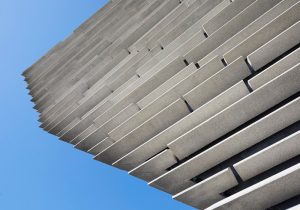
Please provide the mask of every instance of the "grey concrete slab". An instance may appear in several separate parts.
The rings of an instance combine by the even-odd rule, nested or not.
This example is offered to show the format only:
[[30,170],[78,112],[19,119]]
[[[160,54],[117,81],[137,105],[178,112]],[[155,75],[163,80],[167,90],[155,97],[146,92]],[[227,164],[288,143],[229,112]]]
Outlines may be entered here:
[[171,88],[177,84],[188,76],[196,70],[196,68],[193,63],[190,65],[184,68],[168,80],[154,90],[139,101],[136,103],[142,108],[144,108],[154,101],[166,92]]
[[182,55],[189,51],[191,49],[197,44],[205,40],[204,32],[202,26],[203,24],[213,17],[220,11],[229,4],[229,1],[222,1],[221,3],[216,6],[206,14],[194,24],[184,32],[168,45],[164,49],[158,56],[159,57],[163,57],[170,54],[170,53],[177,54],[172,51],[176,50],[177,53]]
[[[84,30],[79,30],[82,32],[75,32],[70,36],[62,42],[61,42],[53,48],[38,62],[33,66],[36,68],[34,68],[36,72],[41,74],[45,72],[46,71],[38,71],[36,70],[40,68],[39,67],[45,68],[44,62],[45,63],[49,64],[48,60],[51,60],[53,63],[53,60],[47,58],[52,58],[50,54],[52,53],[56,55],[57,54],[62,54],[66,52],[66,50],[70,48],[69,46],[80,40],[87,31],[91,30],[91,27],[84,27]],[[89,20],[88,22],[105,22],[104,19],[109,14],[113,14],[113,10],[120,11],[119,7],[116,6],[118,6],[117,4],[106,10],[107,6],[103,7],[105,8],[104,10],[100,9],[101,13],[100,17],[99,15],[93,16]],[[85,23],[79,28],[81,28],[86,25]],[[98,17],[95,19],[93,18]]]
[[150,45],[156,45],[154,44],[150,44],[151,42],[151,40],[156,39],[157,41],[157,37],[160,37],[164,32],[163,28],[165,27],[182,12],[187,8],[187,5],[185,4],[180,4],[175,8],[161,20],[153,27],[146,33],[141,37],[131,46],[127,49],[131,52],[139,51],[147,46],[147,47]]
[[280,60],[263,71],[256,76],[249,80],[249,85],[250,85],[252,89],[256,89],[260,87],[269,81],[273,79],[286,71],[296,65],[300,62],[300,49],[298,49],[296,50],[287,56]]
[[166,170],[169,166],[173,165],[178,162],[177,161],[175,157],[170,150],[164,150],[164,151],[155,156],[147,161],[140,165],[136,168],[129,172],[130,175],[137,177],[144,180],[148,182],[161,175],[166,172],[168,172]]
[[213,146],[180,165],[162,176],[155,181],[154,180],[156,186],[168,186],[168,190],[178,189],[184,186],[184,180],[188,180],[212,168],[218,164],[252,146],[273,134],[296,122],[300,119],[299,105],[300,99],[298,99],[273,112],[256,122],[248,126],[237,133],[227,138],[221,142]]
[[54,121],[56,118],[57,117],[61,115],[63,113],[68,112],[68,110],[72,110],[76,108],[79,105],[77,104],[66,104],[66,105],[61,107],[61,109],[57,110],[58,111],[54,110],[53,111],[53,112],[47,116],[40,116],[41,120],[44,123],[42,124],[44,128]]
[[59,115],[56,121],[54,122],[56,123],[51,129],[55,134],[57,130],[58,132],[60,128],[64,127],[70,123],[74,118],[75,117],[79,117],[81,118],[84,114],[90,110],[105,98],[111,94],[111,90],[106,87],[103,87],[102,91],[99,91],[94,95],[90,97],[82,103],[80,105],[80,101],[76,109],[72,110],[68,110],[68,111]]
[[264,180],[241,191],[207,208],[208,210],[223,209],[221,210],[230,209],[243,209],[247,210],[258,209],[265,209],[288,199],[294,196],[299,195],[300,191],[300,184],[299,180],[300,174],[300,164],[298,164],[285,170]]
[[[103,112],[103,109],[108,109],[113,104],[108,100],[103,103],[100,103],[99,106],[97,105],[83,116],[79,122],[70,129],[61,135],[60,134],[60,139],[66,141],[70,141],[72,140],[83,131],[91,125],[96,116],[94,116],[94,114]],[[102,109],[97,109],[100,107]],[[51,133],[51,130],[50,131]]]
[[251,66],[256,70],[264,66],[293,47],[300,43],[300,37],[299,39],[300,29],[300,21],[299,21],[281,33],[265,44],[259,48],[249,55],[248,54],[247,58]]
[[[66,103],[64,102],[67,97],[71,94],[73,94],[69,91],[71,90],[66,90],[68,91],[65,91],[63,94],[62,91],[60,95],[59,91],[56,91],[56,96],[53,97],[55,97],[59,96],[57,100],[61,103]],[[86,84],[86,88],[81,90],[82,93],[86,91],[88,88],[87,80],[83,79],[81,81],[77,81],[77,83],[74,79],[74,83],[75,82],[73,86],[71,86],[71,89],[75,86],[78,86],[78,84]],[[63,89],[66,88],[64,89],[69,89],[65,87],[60,87]],[[58,88],[61,86],[56,87]],[[74,103],[73,101],[72,103]]]
[[72,119],[74,120],[67,126],[62,129],[62,132],[61,130],[59,134],[58,132],[58,136],[60,133],[64,133],[65,132],[73,126],[80,121],[80,118],[74,118],[76,119]]
[[80,141],[76,146],[77,149],[82,149],[80,150],[86,151],[90,149],[101,141],[106,137],[108,136],[109,131],[114,130],[112,129],[124,122],[130,116],[131,116],[136,113],[140,110],[138,106],[134,104],[130,104],[124,109],[118,113],[111,119],[104,124],[100,126],[97,124],[97,120],[93,121],[96,125],[96,129],[94,129],[92,133],[91,131],[88,136]]
[[95,91],[93,95],[90,95],[90,97],[87,97],[87,95],[83,95],[85,96],[77,102],[79,105],[80,106],[84,105],[89,107],[88,109],[89,111],[90,107],[93,107],[109,95],[113,92],[112,89],[111,89],[105,85],[104,84],[101,88],[101,91],[96,92]]
[[[168,45],[166,44],[162,44],[161,40],[165,39],[167,35],[168,36],[176,28],[190,16],[194,13],[195,13],[197,9],[201,6],[204,1],[204,0],[193,1],[190,5],[184,4],[181,5],[186,6],[186,9],[182,12],[177,15],[169,24],[164,27],[162,33],[159,34],[160,36],[153,37],[153,39],[149,41],[151,41],[151,43],[147,43],[147,48],[148,46],[151,50],[155,45],[160,45],[164,47]],[[172,36],[168,38],[173,39],[177,37],[178,35],[173,32],[173,36]],[[180,30],[181,29],[177,30],[179,32]]]
[[[127,18],[122,17],[124,18],[119,20],[123,21],[123,20],[126,21],[127,21]],[[131,12],[131,13],[134,12],[133,14],[136,12],[132,11]],[[111,26],[112,26],[112,24],[108,25]],[[87,39],[85,40],[89,40],[91,39]],[[106,31],[108,30],[103,30]],[[119,21],[119,22],[120,22],[121,21]],[[130,21],[129,20],[129,22],[130,22]]]
[[[57,88],[57,86],[62,87],[69,87],[67,85],[77,79],[77,80],[81,79],[81,76],[91,70],[91,64],[96,63],[97,63],[103,60],[103,56],[98,56],[95,53],[90,55],[88,52],[92,50],[96,47],[97,47],[102,51],[103,51],[108,48],[109,48],[110,42],[103,40],[99,43],[98,44],[98,40],[96,40],[90,44],[91,46],[87,49],[85,49],[77,54],[74,58],[74,63],[72,62],[69,66],[65,67],[61,70],[54,75],[56,76],[52,76],[52,79],[42,84],[42,85],[46,87],[54,93],[56,89],[60,92],[64,92],[64,89],[60,90],[62,89]],[[82,55],[86,55],[89,59],[88,59]],[[64,83],[61,82],[64,81]],[[99,44],[100,46],[97,45]],[[85,62],[82,61],[84,60]]]
[[250,71],[247,66],[245,62],[242,58],[239,58],[231,65],[225,67],[219,72],[212,76],[202,83],[187,93],[183,97],[194,110],[196,109],[211,99],[230,87],[241,80],[245,79],[246,77],[250,75]]
[[[224,110],[191,130],[169,144],[168,146],[180,160],[193,153],[230,131],[268,109],[285,99],[299,91],[300,87],[299,79],[300,75],[299,66],[290,70],[256,90],[249,95],[241,99]],[[238,111],[239,115],[233,114]]]
[[[64,64],[62,64],[58,67],[54,68],[56,69],[52,71],[47,73],[44,77],[43,79],[39,79],[39,81],[36,85],[31,88],[31,92],[30,93],[36,97],[38,97],[39,94],[42,87],[48,88],[50,89],[54,87],[50,86],[52,87],[45,85],[49,82],[52,82],[56,78],[55,76],[51,76],[51,74],[53,74],[55,75],[63,73],[65,71],[58,71],[63,68],[64,69],[69,69],[73,64],[73,63],[72,59],[66,58],[67,62],[60,62]],[[73,57],[77,55],[77,53],[80,53],[80,49],[76,49],[77,51],[76,53],[75,51],[69,56]],[[48,81],[47,79],[48,77]],[[49,79],[50,78],[52,79]]]
[[[80,142],[92,133],[97,129],[95,124],[93,124],[91,125],[81,133],[72,140],[69,142],[75,145],[75,148],[79,148],[77,146],[77,144]],[[74,126],[73,124],[72,128]]]
[[300,2],[299,2],[284,12],[272,21],[259,30],[235,47],[228,52],[224,54],[224,58],[228,64],[229,63],[230,63],[238,57],[242,56],[245,58],[251,53],[276,36],[291,26],[295,23],[300,20],[300,15],[298,11],[299,11],[300,7]]
[[150,139],[146,142],[129,153],[117,161],[113,165],[116,167],[127,170],[131,170],[141,164],[145,161],[159,152],[166,148],[168,143],[169,143],[197,125],[203,122],[212,116],[221,111],[228,106],[243,97],[249,93],[243,81],[241,81],[218,96],[214,98],[190,114],[180,120],[157,135]]
[[[109,133],[109,136],[117,141],[134,129],[143,123],[154,115],[159,112],[166,107],[179,98],[180,97],[176,94],[163,94],[159,99],[152,101],[149,105],[144,107],[138,102],[137,105],[143,109],[137,113],[124,122]],[[183,71],[190,71],[192,72],[196,70],[195,66],[192,64],[182,70]],[[177,73],[176,75],[173,77],[176,77]],[[172,80],[173,76],[171,79]]]
[[136,74],[135,71],[142,65],[154,56],[152,55],[158,52],[150,52],[146,49],[142,49],[144,50],[139,51],[136,56],[132,57],[132,59],[123,66],[122,66],[116,71],[111,74],[110,77],[105,80],[105,82],[112,90],[116,90],[117,89],[129,79]]
[[[206,207],[223,199],[223,191],[236,185],[231,184],[236,179],[229,168],[197,184],[199,180],[195,178],[225,160],[251,147],[299,120],[299,97],[292,100],[299,92],[299,57],[295,48],[287,56],[285,52],[298,44],[298,15],[295,10],[299,8],[299,0],[218,0],[214,1],[204,0],[141,0],[109,0],[113,2],[95,15],[68,38],[53,48],[41,59],[24,73],[35,109],[39,112],[40,127],[79,149],[94,155],[96,159],[127,171],[132,175],[150,182],[153,186],[171,194],[179,193],[181,201],[196,207]],[[248,179],[296,155],[298,139],[293,138],[299,131],[233,166],[238,170],[237,166],[244,167],[239,172]],[[284,55],[273,64],[257,74],[248,68],[252,65],[255,70],[271,62],[280,55]],[[241,55],[236,62],[232,53],[241,48]],[[243,124],[258,116],[262,119],[251,121],[250,125]],[[267,110],[271,113],[262,118],[260,114]],[[275,110],[274,106],[282,102],[286,103]],[[278,21],[278,28],[269,26],[275,22]],[[254,196],[248,194],[254,200],[261,201]],[[218,144],[215,142],[226,134]],[[276,153],[276,158],[269,158]]]
[[[114,90],[110,96],[108,97],[111,98],[115,96],[125,89],[127,87],[135,83],[139,78],[137,75],[134,75],[131,77],[125,82],[118,87],[118,89]],[[96,85],[95,85],[90,89],[85,92],[85,96],[90,96],[95,94],[95,92],[100,91],[101,91],[102,87],[107,85],[104,84],[104,85],[100,83]],[[106,100],[108,98],[107,96]]]
[[[121,7],[119,7],[123,5],[115,5],[113,9],[108,12],[105,13],[100,20],[97,20],[97,26],[86,28],[86,31],[82,31],[82,33],[74,33],[69,37],[58,45],[53,48],[55,49],[50,50],[48,54],[54,52],[61,55],[73,49],[72,45],[73,47],[75,42],[77,44],[82,42],[86,36],[84,35],[89,34],[90,31],[96,31],[105,27],[104,26],[103,24],[107,24],[107,22],[109,22],[111,18],[108,17],[112,17],[113,18],[119,15],[116,14],[119,13],[123,11]],[[50,68],[50,70],[44,65],[45,66],[41,66],[46,70],[44,71],[40,71],[41,73],[40,73],[38,78],[35,79],[40,79],[40,75],[51,70]],[[56,56],[60,59],[62,57],[60,56]],[[52,60],[52,64],[55,63]],[[95,19],[93,19],[94,23]],[[37,67],[37,65],[34,66]],[[85,39],[88,40],[90,39]]]
[[178,6],[179,2],[180,1],[169,0],[162,2],[162,3],[159,7],[150,14],[143,21],[139,21],[135,28],[130,29],[132,30],[127,31],[126,35],[121,39],[119,39],[123,42],[117,46],[116,49],[121,48],[127,48],[133,44],[137,39],[143,35],[158,22],[177,6]]
[[[116,10],[108,14],[106,18],[106,22],[103,21],[98,23],[90,30],[84,35],[88,37],[95,36],[96,34],[100,34],[99,35],[107,38],[107,33],[110,32],[113,36],[115,29],[116,31],[116,26],[117,26],[121,27],[120,23],[126,24],[127,21],[132,19],[127,15],[131,15],[131,17],[137,14],[136,10],[137,11],[143,10],[149,6],[150,5],[146,3],[148,2],[142,1],[138,2],[136,1],[132,1],[127,4],[121,6],[123,7],[120,7]],[[126,5],[132,5],[132,8],[130,8]],[[121,18],[124,17],[124,19]],[[112,14],[115,13],[117,14]]]
[[91,122],[97,118],[97,116],[101,115],[113,105],[113,103],[111,100],[113,97],[121,93],[123,89],[127,88],[129,86],[139,78],[136,76],[134,76],[124,84],[117,90],[115,91],[104,100],[89,111],[81,117],[81,121],[61,136],[61,139],[65,141],[69,141],[73,139],[84,130],[88,127],[90,126]]
[[[145,4],[145,6],[139,9],[133,10],[129,13],[128,12],[128,16],[123,16],[124,19],[120,18],[122,19],[116,22],[119,24],[116,24],[115,28],[110,27],[109,30],[105,30],[106,33],[103,36],[111,40],[116,40],[125,35],[127,31],[136,26],[142,20],[146,19],[148,14],[156,9],[163,2],[155,1],[149,1],[149,3]],[[122,21],[126,21],[123,24]]]
[[138,75],[142,75],[146,73],[150,69],[158,63],[165,64],[171,61],[175,58],[179,56],[183,55],[190,51],[193,47],[204,40],[205,40],[205,36],[204,36],[202,28],[202,24],[208,19],[209,19],[214,12],[218,10],[224,6],[222,2],[221,4],[218,5],[212,10],[205,15],[196,23],[182,34],[162,51],[146,63],[140,68],[136,71]]
[[200,0],[202,1],[197,0],[188,7],[193,9],[187,12],[187,14],[183,14],[183,17],[180,17],[181,21],[169,32],[160,39],[159,42],[163,47],[165,47],[171,43],[173,41],[181,34],[194,24],[206,14],[213,8],[223,1],[221,0],[209,1]]
[[88,153],[93,154],[91,155],[96,155],[100,153],[110,146],[115,142],[108,137],[106,138],[102,141],[97,144],[89,150],[88,149]]
[[204,63],[205,63],[209,60],[217,55],[221,56],[221,57],[228,51],[240,43],[252,34],[274,19],[279,15],[290,7],[298,2],[297,0],[283,0],[277,4],[269,10],[263,14],[240,31],[214,50],[208,54],[198,62],[200,66]]
[[239,175],[244,181],[249,179],[261,173],[294,157],[300,154],[300,131],[297,132],[270,146],[241,161],[235,164],[234,163],[234,167]]
[[177,194],[173,196],[174,199],[194,207],[198,209],[204,209],[213,204],[225,198],[221,194],[221,193],[237,185],[238,183],[232,171],[228,168],[208,178]]
[[[129,118],[141,110],[140,107],[133,103],[131,104],[128,105],[128,106],[118,113],[112,118],[104,124],[101,126],[103,126],[107,129],[105,130],[113,130],[113,129],[121,124]],[[98,125],[97,118],[94,122]]]
[[154,67],[151,71],[139,78],[136,83],[130,86],[115,97],[111,100],[114,102],[114,106],[109,109],[99,117],[98,122],[104,123],[113,116],[112,115],[124,108],[130,103],[133,103],[138,101],[146,95],[153,91],[156,88],[181,70],[186,66],[182,58],[178,57],[172,61],[167,64],[168,65]]
[[74,101],[75,105],[76,103],[77,105],[75,109],[69,109],[65,112],[58,116],[58,121],[55,122],[57,127],[67,124],[74,116],[78,116],[80,117],[86,113],[89,110],[105,98],[111,94],[111,90],[106,86],[105,85],[101,87],[101,89],[96,92],[95,91],[93,95],[86,95],[79,100],[81,101]]
[[78,58],[78,63],[79,61],[81,65],[88,63],[95,55],[98,55],[113,43],[107,40],[103,40],[102,42],[96,44],[90,51],[85,54],[79,59]]
[[[127,15],[131,13],[131,16],[137,15],[136,11],[140,11],[148,7],[149,5],[147,1],[130,1],[132,2],[127,2],[127,3],[120,6],[113,11],[108,14],[104,21],[102,21],[98,23],[90,30],[86,33],[85,34],[86,37],[89,37],[94,36],[100,32],[100,35],[106,37],[107,39],[107,32],[108,34],[109,30],[112,35],[114,31],[110,31],[111,28],[115,28],[113,27],[119,24],[117,23],[126,23],[126,21],[130,19],[130,15],[128,18]],[[124,17],[124,19],[121,18]]]
[[[86,151],[90,149],[97,144],[102,141],[106,138],[108,137],[107,132],[107,131],[100,127],[101,128],[99,128],[95,126],[95,129],[88,133],[90,134],[84,137],[86,138],[80,139],[81,140],[77,141],[76,137],[69,143],[76,143],[76,148],[81,150]],[[93,124],[87,128],[86,130],[89,130],[89,127],[91,127]],[[83,132],[85,132],[84,130]]]
[[[144,109],[130,120],[133,123],[124,123],[120,126],[108,134],[114,139],[119,139],[131,130],[135,128],[137,124],[141,123],[145,120],[144,116],[148,118],[155,113],[159,112],[159,111],[167,106],[182,96],[189,91],[194,87],[201,83],[211,76],[217,72],[222,69],[223,65],[219,58],[215,58],[198,70],[196,68],[194,64],[190,64],[187,68],[191,68],[193,73],[192,73],[187,77],[183,80],[170,89],[165,93],[150,104],[144,108],[142,103],[141,105],[138,101],[136,104]],[[138,116],[142,114],[142,117]]]
[[126,69],[130,67],[132,63],[133,63],[137,60],[138,60],[145,55],[146,51],[142,51],[138,53],[133,53],[129,54],[119,63],[114,67],[104,76],[97,81],[86,93],[87,94],[93,94],[93,92],[97,90],[97,89],[105,84],[108,84],[105,82],[111,81],[112,78],[115,78],[118,73],[121,72],[121,69]]
[[214,17],[210,20],[204,24],[203,23],[203,28],[207,35],[210,35],[216,31],[221,27],[227,22],[229,21],[235,16],[243,10],[248,6],[256,0],[245,1],[241,0],[235,0],[229,5],[221,11]]
[[118,64],[128,56],[128,51],[124,49],[122,50],[120,50],[120,51],[110,62],[103,66],[100,64],[96,65],[90,72],[84,75],[82,79],[86,79],[87,84],[91,87],[92,86],[100,79],[108,73],[110,72],[110,70]]
[[187,53],[183,57],[189,62],[195,62],[200,60],[206,56],[207,54],[211,52],[233,36],[244,28],[249,24],[271,8],[280,1],[278,0],[257,0],[250,5],[244,10],[224,25],[218,30],[206,39],[200,43]]
[[[51,65],[49,65],[49,70],[47,67],[46,70],[42,72],[39,76],[35,78],[34,84],[35,85],[30,88],[34,88],[42,82],[40,81],[43,81],[45,77],[49,76],[55,72],[53,69],[57,70],[60,66],[62,66],[66,65],[66,61],[69,61],[68,57],[71,57],[75,55],[75,53],[74,52],[68,53],[64,52],[66,53],[61,54],[58,58],[56,62],[51,63]],[[73,46],[72,49],[76,49],[77,48]],[[30,93],[35,94],[35,92],[33,91]],[[78,48],[77,49],[78,51]]]
[[111,164],[138,146],[142,144],[152,137],[156,135],[179,120],[183,117],[189,114],[189,111],[184,101],[179,99],[155,115],[147,121],[138,127],[111,146],[101,153],[96,156],[95,155],[95,159],[106,163]]

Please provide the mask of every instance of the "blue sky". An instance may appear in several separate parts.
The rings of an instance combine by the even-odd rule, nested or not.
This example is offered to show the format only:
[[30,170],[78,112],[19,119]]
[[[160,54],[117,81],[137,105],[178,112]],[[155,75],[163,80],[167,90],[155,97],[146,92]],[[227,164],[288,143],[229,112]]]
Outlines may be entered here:
[[0,210],[103,210],[143,210],[166,209],[179,210],[192,209],[172,199],[169,195],[147,186],[146,183],[131,176],[126,173],[92,160],[91,156],[75,149],[70,145],[60,141],[55,137],[41,130],[37,121],[38,115],[33,108],[26,86],[21,73],[58,42],[67,36],[81,23],[100,8],[106,2],[99,0],[0,0],[0,68],[1,72],[0,91],[0,112],[1,116],[0,129]]

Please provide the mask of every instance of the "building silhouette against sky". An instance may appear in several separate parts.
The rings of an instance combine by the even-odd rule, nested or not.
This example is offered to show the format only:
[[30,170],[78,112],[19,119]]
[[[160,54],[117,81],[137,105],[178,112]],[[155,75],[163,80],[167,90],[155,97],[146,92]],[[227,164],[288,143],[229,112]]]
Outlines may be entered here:
[[174,199],[199,209],[299,209],[300,177],[300,135],[299,131],[300,109],[299,91],[300,87],[300,2],[295,0],[111,0],[65,40],[59,43],[37,62],[23,73],[36,110],[40,113],[41,128],[78,149],[93,155],[95,160],[126,171],[131,175],[146,181],[151,186],[170,194]]

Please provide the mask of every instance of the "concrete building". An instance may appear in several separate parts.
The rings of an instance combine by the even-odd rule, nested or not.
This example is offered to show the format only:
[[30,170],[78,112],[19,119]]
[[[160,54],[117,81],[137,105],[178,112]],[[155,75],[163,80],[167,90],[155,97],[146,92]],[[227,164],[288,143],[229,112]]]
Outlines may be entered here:
[[300,93],[300,0],[111,0],[64,41],[58,44],[23,73],[36,110],[40,113],[41,128],[78,149],[93,155],[95,160],[126,171],[131,175],[144,180],[151,186],[170,194],[174,199],[199,209],[241,209],[245,210],[276,209],[298,209],[300,201]]

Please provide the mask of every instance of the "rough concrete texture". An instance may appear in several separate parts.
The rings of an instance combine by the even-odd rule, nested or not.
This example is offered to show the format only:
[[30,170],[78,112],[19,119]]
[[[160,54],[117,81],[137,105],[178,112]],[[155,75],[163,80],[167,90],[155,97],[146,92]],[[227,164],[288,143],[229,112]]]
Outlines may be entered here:
[[153,0],[111,0],[83,24],[69,37],[55,46],[44,56],[23,73],[28,89],[39,115],[42,129],[73,145],[77,149],[94,155],[94,159],[126,171],[131,175],[146,181],[149,185],[171,194],[174,199],[200,209],[298,209],[295,200],[299,194],[299,172],[300,88],[300,4],[299,0]]

